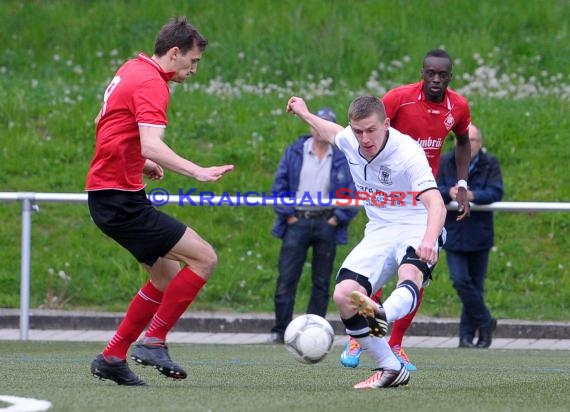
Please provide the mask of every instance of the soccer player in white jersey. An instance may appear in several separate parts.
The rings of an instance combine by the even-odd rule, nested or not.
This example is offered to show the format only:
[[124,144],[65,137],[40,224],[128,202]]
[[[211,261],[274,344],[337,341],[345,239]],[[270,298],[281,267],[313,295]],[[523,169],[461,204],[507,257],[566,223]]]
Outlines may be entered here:
[[[353,101],[348,109],[349,126],[345,128],[337,124],[322,119],[311,113],[303,99],[293,96],[287,102],[287,111],[293,113],[319,132],[320,138],[336,145],[346,155],[357,191],[357,197],[362,199],[369,221],[366,226],[363,239],[347,256],[338,273],[333,297],[348,335],[352,336],[372,358],[377,367],[374,374],[367,379],[355,385],[355,389],[395,387],[408,384],[410,378],[407,370],[393,353],[384,337],[389,323],[403,317],[416,307],[420,288],[430,280],[432,267],[437,263],[439,247],[443,244],[443,231],[446,209],[423,150],[413,139],[391,128],[381,100],[372,96],[361,96]],[[397,286],[383,305],[373,301],[370,296],[396,274],[398,278]]]

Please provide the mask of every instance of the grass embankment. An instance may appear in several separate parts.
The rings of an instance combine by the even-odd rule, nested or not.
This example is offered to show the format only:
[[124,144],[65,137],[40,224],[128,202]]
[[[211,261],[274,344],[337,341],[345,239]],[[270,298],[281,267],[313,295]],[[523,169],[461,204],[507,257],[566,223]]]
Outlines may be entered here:
[[[308,131],[301,122],[282,112],[290,94],[306,96],[312,108],[325,105],[335,109],[341,122],[346,122],[346,108],[353,97],[362,93],[382,94],[389,87],[418,80],[423,56],[428,49],[444,46],[455,60],[453,87],[466,94],[471,103],[473,120],[485,132],[487,148],[500,159],[505,181],[505,201],[569,201],[570,191],[567,178],[570,83],[568,71],[570,6],[565,2],[457,1],[452,8],[447,2],[397,2],[329,2],[325,8],[321,2],[251,1],[239,7],[232,1],[182,3],[169,0],[157,2],[34,2],[4,1],[0,6],[0,111],[2,151],[0,155],[0,191],[81,192],[94,145],[93,122],[105,87],[119,65],[140,50],[151,54],[155,35],[161,24],[173,15],[186,14],[211,41],[196,76],[173,90],[166,141],[178,152],[202,165],[233,163],[237,169],[217,184],[204,184],[169,173],[163,182],[149,184],[177,194],[178,188],[230,193],[268,190],[282,150],[298,135]],[[90,221],[86,205],[45,203],[33,218],[32,306],[46,305],[56,307],[69,298],[65,308],[95,308],[121,311],[146,276],[131,256],[102,235]],[[569,236],[570,216],[560,213],[496,213],[496,252],[491,255],[486,299],[497,317],[566,320],[570,291]],[[248,311],[271,311],[279,241],[269,235],[274,215],[270,208],[192,207],[169,206],[164,209],[191,225],[218,249],[220,266],[195,307]],[[0,307],[17,307],[19,303],[20,224],[18,204],[0,205]],[[458,316],[459,304],[442,258],[422,309],[425,315]],[[359,239],[365,222],[363,214],[351,225],[351,243],[338,249],[338,263]],[[298,295],[298,311],[304,311],[309,289],[309,276],[303,276]]]

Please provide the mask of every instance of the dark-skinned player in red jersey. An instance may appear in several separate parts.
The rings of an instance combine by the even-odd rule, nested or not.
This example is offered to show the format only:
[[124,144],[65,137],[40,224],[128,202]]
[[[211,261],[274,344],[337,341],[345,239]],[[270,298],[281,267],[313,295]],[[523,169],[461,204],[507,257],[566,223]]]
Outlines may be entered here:
[[[382,98],[391,127],[415,139],[423,147],[434,176],[437,176],[441,151],[446,138],[452,131],[456,139],[455,153],[458,175],[458,192],[457,199],[459,215],[458,220],[462,220],[469,215],[470,207],[467,198],[467,186],[468,168],[470,159],[469,126],[471,122],[470,108],[466,99],[447,87],[452,79],[452,62],[448,53],[440,49],[435,49],[428,52],[424,58],[420,82],[397,87],[387,92]],[[394,322],[390,335],[389,345],[410,372],[418,369],[410,361],[402,346],[403,337],[410,326],[420,306],[426,284],[420,291],[419,300],[416,309],[405,317]],[[350,338],[340,358],[341,364],[346,367],[357,367],[362,350],[354,339]],[[379,289],[374,296],[375,301],[380,301],[382,289]]]

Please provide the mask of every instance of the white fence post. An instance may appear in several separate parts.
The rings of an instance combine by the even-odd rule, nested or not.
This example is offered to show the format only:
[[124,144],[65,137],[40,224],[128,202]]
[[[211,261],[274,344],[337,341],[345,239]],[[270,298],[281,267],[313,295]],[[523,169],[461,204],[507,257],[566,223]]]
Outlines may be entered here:
[[31,236],[32,214],[37,208],[33,200],[33,194],[24,194],[22,197],[22,215],[21,220],[22,224],[21,241],[21,268],[20,305],[21,310],[20,323],[20,340],[24,341],[28,340],[29,322],[30,281],[31,253]]

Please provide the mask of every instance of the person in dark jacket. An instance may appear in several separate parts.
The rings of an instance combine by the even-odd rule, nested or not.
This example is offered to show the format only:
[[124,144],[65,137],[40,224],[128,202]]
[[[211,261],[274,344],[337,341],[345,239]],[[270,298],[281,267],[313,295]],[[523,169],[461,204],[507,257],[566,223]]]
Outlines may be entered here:
[[[276,205],[274,209],[277,215],[272,231],[273,235],[282,239],[278,267],[279,273],[274,297],[275,311],[275,324],[271,331],[269,343],[283,343],[283,338],[286,327],[292,321],[298,283],[302,274],[309,248],[312,248],[312,290],[306,313],[319,315],[325,318],[330,297],[330,285],[337,244],[346,244],[348,240],[348,223],[358,212],[358,208],[339,207],[331,208],[332,198],[338,198],[338,190],[344,190],[344,196],[348,193],[356,193],[346,158],[337,148],[313,138],[316,131],[311,129],[312,135],[302,136],[287,148],[279,164],[272,187],[272,192],[283,196],[300,199],[310,199],[310,205],[298,205],[294,207],[281,205]],[[333,111],[324,107],[316,114],[322,118],[336,123],[336,117]]]
[[[450,209],[446,218],[447,239],[444,247],[451,279],[462,303],[462,310],[459,328],[459,347],[472,348],[486,348],[490,346],[497,321],[492,316],[484,300],[484,285],[488,264],[489,254],[494,242],[493,212],[472,211],[469,220],[457,221],[458,213]],[[482,132],[472,124],[469,128],[471,152],[468,181],[468,200],[474,204],[488,204],[500,201],[503,196],[503,182],[499,163],[497,159],[482,150]],[[457,192],[457,174],[453,151],[442,156],[437,181],[441,193],[445,203],[455,200]],[[473,342],[477,331],[478,335],[477,343]]]

